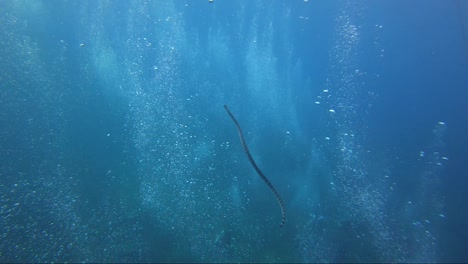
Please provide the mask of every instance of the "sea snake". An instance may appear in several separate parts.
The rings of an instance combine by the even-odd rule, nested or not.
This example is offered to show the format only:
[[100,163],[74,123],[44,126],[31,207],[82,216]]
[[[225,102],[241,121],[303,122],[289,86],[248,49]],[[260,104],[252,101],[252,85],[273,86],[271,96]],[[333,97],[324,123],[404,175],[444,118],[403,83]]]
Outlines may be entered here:
[[237,128],[240,140],[243,147],[247,156],[247,157],[257,173],[270,189],[273,193],[275,195],[276,199],[278,202],[281,209],[282,216],[282,220],[280,226],[282,228],[286,220],[286,216],[284,204],[278,192],[277,191],[268,179],[262,172],[257,165],[253,159],[250,153],[247,145],[244,139],[244,138],[241,127],[236,119],[230,111],[227,105],[224,105],[224,107],[231,118],[235,124]]

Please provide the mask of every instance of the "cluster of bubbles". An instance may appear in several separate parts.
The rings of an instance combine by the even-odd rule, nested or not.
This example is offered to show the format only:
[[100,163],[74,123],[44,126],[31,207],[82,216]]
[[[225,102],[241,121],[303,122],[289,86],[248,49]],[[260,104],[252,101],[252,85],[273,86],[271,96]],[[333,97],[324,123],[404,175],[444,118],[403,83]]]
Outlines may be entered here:
[[0,159],[0,198],[2,202],[0,209],[0,236],[2,240],[0,247],[0,262],[35,262],[81,260],[80,254],[87,255],[87,250],[81,240],[81,220],[75,209],[77,204],[76,185],[76,176],[66,165],[64,146],[66,142],[64,136],[65,126],[62,121],[65,111],[64,99],[66,91],[61,91],[55,88],[64,84],[64,80],[51,75],[49,69],[53,68],[59,75],[63,52],[50,63],[43,62],[39,45],[34,39],[28,36],[28,24],[26,19],[20,15],[24,7],[9,3],[3,3],[5,15],[0,19],[0,31],[4,37],[0,42],[0,78],[3,84],[0,94],[1,111],[0,120],[2,127],[0,134],[0,143],[3,153]]
[[[362,115],[365,110],[362,103],[358,98],[362,98],[360,80],[365,74],[356,68],[357,51],[360,39],[360,32],[359,27],[350,17],[350,7],[348,2],[343,8],[336,20],[336,43],[330,54],[330,75],[327,79],[326,87],[317,97],[314,103],[318,107],[325,110],[324,114],[329,116],[328,126],[337,133],[328,135],[323,139],[336,148],[332,150],[334,158],[331,162],[336,163],[331,173],[329,189],[333,192],[322,204],[329,204],[334,203],[334,210],[329,207],[326,212],[331,220],[310,221],[304,228],[308,230],[307,235],[299,235],[298,239],[302,247],[303,261],[365,261],[365,258],[360,258],[358,251],[362,249],[369,239],[376,241],[385,241],[386,245],[392,242],[382,221],[384,217],[382,195],[366,182],[368,174],[364,160],[365,148],[359,144],[365,133],[362,127],[363,119]],[[367,234],[362,228],[364,222],[370,225],[373,230]],[[379,236],[376,238],[368,238],[367,235]],[[355,244],[354,248],[348,245]],[[314,254],[309,252],[314,249]]]
[[[406,261],[427,262],[435,261],[437,257],[437,222],[444,218],[443,203],[438,191],[439,177],[448,158],[440,154],[443,147],[443,135],[447,125],[440,121],[433,130],[433,143],[429,144],[429,151],[421,151],[419,155],[422,171],[418,174],[417,201],[408,201],[401,211],[394,212],[388,209],[390,198],[399,187],[391,179],[391,173],[386,169],[382,178],[370,168],[371,164],[367,162],[370,152],[363,144],[366,131],[366,115],[373,102],[367,100],[372,93],[363,89],[366,73],[356,68],[360,39],[360,28],[353,19],[349,10],[354,10],[349,3],[342,8],[342,14],[337,18],[336,45],[330,55],[332,64],[326,86],[313,102],[330,118],[329,127],[337,132],[323,138],[335,146],[333,162],[336,164],[330,180],[330,189],[334,195],[326,203],[332,203],[336,207],[326,212],[335,220],[320,219],[311,214],[311,220],[303,227],[304,231],[297,239],[300,246],[304,261],[313,262],[336,261],[369,261],[402,262]],[[375,56],[382,57],[384,52],[378,39],[374,42],[378,48]],[[315,210],[323,210],[323,205],[315,205]],[[382,26],[376,25],[380,31]]]
[[[230,159],[231,142],[221,140],[220,133],[213,124],[213,118],[222,119],[225,115],[221,106],[218,111],[208,109],[201,111],[205,103],[219,102],[220,90],[205,80],[209,72],[199,72],[195,70],[211,65],[191,65],[192,61],[204,62],[196,51],[198,47],[190,48],[181,18],[172,3],[152,9],[150,5],[135,16],[152,16],[152,21],[139,21],[140,26],[133,25],[129,30],[129,38],[127,42],[128,56],[125,67],[134,69],[137,74],[129,75],[127,97],[129,108],[127,119],[131,127],[132,140],[136,150],[135,160],[139,185],[140,200],[145,221],[152,223],[143,227],[146,234],[152,238],[147,241],[149,247],[169,250],[150,253],[151,259],[166,261],[229,261],[248,260],[263,244],[262,240],[258,239],[260,230],[249,224],[244,203],[245,195],[234,187],[237,183]],[[227,40],[220,36],[218,31],[212,29],[209,55],[215,58],[206,63],[229,65],[230,58],[227,49]],[[155,21],[159,21],[157,30],[152,31],[144,30]],[[159,45],[141,45],[144,41],[155,43],[160,40]],[[150,65],[154,72],[145,73],[143,69]],[[168,14],[175,14],[166,19],[157,19]],[[230,122],[225,123],[234,132]],[[145,62],[143,58],[154,58]],[[169,239],[162,239],[162,234]],[[144,38],[137,37],[145,34]]]

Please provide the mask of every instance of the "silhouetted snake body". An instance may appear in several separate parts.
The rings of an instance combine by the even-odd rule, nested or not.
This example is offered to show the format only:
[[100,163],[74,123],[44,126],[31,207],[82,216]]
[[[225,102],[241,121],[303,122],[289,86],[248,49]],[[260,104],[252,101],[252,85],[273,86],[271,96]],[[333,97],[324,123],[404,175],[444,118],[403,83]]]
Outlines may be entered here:
[[245,142],[241,127],[236,119],[230,111],[227,105],[224,105],[225,108],[227,112],[235,124],[237,128],[240,140],[247,156],[247,157],[257,173],[270,189],[273,193],[275,195],[276,199],[278,202],[281,209],[282,216],[282,220],[280,226],[282,228],[284,224],[286,219],[284,204],[279,194],[271,183],[268,179],[262,172],[257,165],[253,159]]

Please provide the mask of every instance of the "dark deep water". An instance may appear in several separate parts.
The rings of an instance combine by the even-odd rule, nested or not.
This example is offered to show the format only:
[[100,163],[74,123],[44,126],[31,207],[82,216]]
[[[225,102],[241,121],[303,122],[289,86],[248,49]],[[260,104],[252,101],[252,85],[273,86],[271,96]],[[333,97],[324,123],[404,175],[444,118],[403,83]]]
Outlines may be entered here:
[[[0,244],[0,262],[467,262],[467,181],[468,118],[468,2],[460,0],[334,1],[248,0],[232,1],[119,1],[13,0],[0,2]],[[286,208],[287,223],[280,229],[281,212],[273,194],[250,165],[233,124],[222,105],[227,104],[242,127],[253,158],[281,196]]]

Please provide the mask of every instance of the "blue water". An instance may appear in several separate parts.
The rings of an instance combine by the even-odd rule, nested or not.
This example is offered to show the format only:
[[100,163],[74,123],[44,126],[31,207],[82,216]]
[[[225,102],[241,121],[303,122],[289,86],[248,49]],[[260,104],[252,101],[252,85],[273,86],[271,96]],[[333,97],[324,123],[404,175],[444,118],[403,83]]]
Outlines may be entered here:
[[[468,213],[466,189],[468,116],[468,3],[462,0],[332,1],[253,0],[225,1],[105,1],[13,0],[0,3],[0,262],[459,262],[468,261],[466,244]],[[232,121],[222,105],[228,105],[240,124],[253,158],[284,200],[287,222],[280,228],[281,212],[275,197],[249,163]]]

